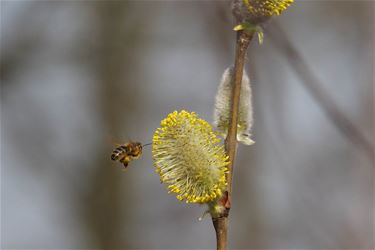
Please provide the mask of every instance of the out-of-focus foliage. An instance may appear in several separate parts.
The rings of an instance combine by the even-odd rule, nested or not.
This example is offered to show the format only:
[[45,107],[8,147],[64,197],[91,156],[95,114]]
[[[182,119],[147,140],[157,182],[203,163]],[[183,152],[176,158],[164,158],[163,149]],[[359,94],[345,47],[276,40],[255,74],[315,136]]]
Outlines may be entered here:
[[[115,144],[130,140],[149,142],[161,119],[174,110],[196,110],[206,121],[212,117],[216,91],[223,70],[233,62],[235,33],[229,3],[224,1],[1,1],[1,62],[1,247],[30,249],[85,248],[171,248],[205,249],[214,247],[215,237],[210,219],[197,222],[206,207],[175,202],[175,198],[166,193],[153,169],[150,149],[145,148],[141,159],[133,163],[125,173],[110,161],[110,152]],[[273,46],[267,34],[273,24],[281,25],[316,75],[324,84],[324,89],[370,141],[374,140],[374,1],[296,1],[286,12],[266,25],[263,45],[253,42],[250,49],[247,71],[252,81],[254,104],[254,140],[258,142],[252,147],[240,146],[234,174],[234,192],[230,226],[230,248],[257,249],[372,249],[374,230],[374,163],[354,144],[335,127],[301,83],[283,54]]]

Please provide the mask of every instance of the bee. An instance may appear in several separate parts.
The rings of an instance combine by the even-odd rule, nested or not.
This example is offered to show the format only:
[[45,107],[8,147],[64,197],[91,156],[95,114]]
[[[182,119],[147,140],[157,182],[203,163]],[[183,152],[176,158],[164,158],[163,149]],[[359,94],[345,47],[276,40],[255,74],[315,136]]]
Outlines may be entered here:
[[123,164],[126,169],[130,161],[134,160],[139,159],[142,154],[142,147],[152,144],[150,143],[143,145],[139,142],[130,142],[121,145],[116,148],[112,151],[111,158],[114,161],[118,161]]

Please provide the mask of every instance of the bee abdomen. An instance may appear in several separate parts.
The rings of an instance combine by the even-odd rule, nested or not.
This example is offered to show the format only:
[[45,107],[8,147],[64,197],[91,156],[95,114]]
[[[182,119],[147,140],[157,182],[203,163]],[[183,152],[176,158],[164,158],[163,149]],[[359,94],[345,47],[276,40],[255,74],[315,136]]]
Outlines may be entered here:
[[117,161],[124,152],[123,151],[121,147],[119,147],[115,149],[112,153],[111,158],[113,161]]
[[111,160],[116,161],[118,158],[118,154],[112,153],[111,158]]

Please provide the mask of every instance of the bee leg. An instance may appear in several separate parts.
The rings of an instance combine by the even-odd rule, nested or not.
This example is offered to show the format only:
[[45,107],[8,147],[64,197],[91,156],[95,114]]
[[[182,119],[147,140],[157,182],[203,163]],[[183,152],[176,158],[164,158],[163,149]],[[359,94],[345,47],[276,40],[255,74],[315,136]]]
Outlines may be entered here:
[[125,169],[126,169],[130,160],[128,156],[125,156],[118,161],[123,164]]

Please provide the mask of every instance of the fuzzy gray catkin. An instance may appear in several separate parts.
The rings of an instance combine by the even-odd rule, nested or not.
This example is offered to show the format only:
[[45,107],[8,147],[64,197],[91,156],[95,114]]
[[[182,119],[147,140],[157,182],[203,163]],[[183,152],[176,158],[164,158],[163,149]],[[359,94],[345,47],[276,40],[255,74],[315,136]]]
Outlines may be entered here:
[[[218,89],[216,97],[214,113],[214,125],[219,133],[225,138],[227,135],[229,124],[230,102],[231,94],[232,91],[233,67],[228,67],[224,72],[220,83]],[[242,143],[246,145],[250,145],[255,142],[250,138],[251,136],[250,131],[252,127],[253,123],[252,93],[250,85],[250,80],[245,70],[244,69],[242,80],[240,100],[238,121],[237,134],[237,140]]]

